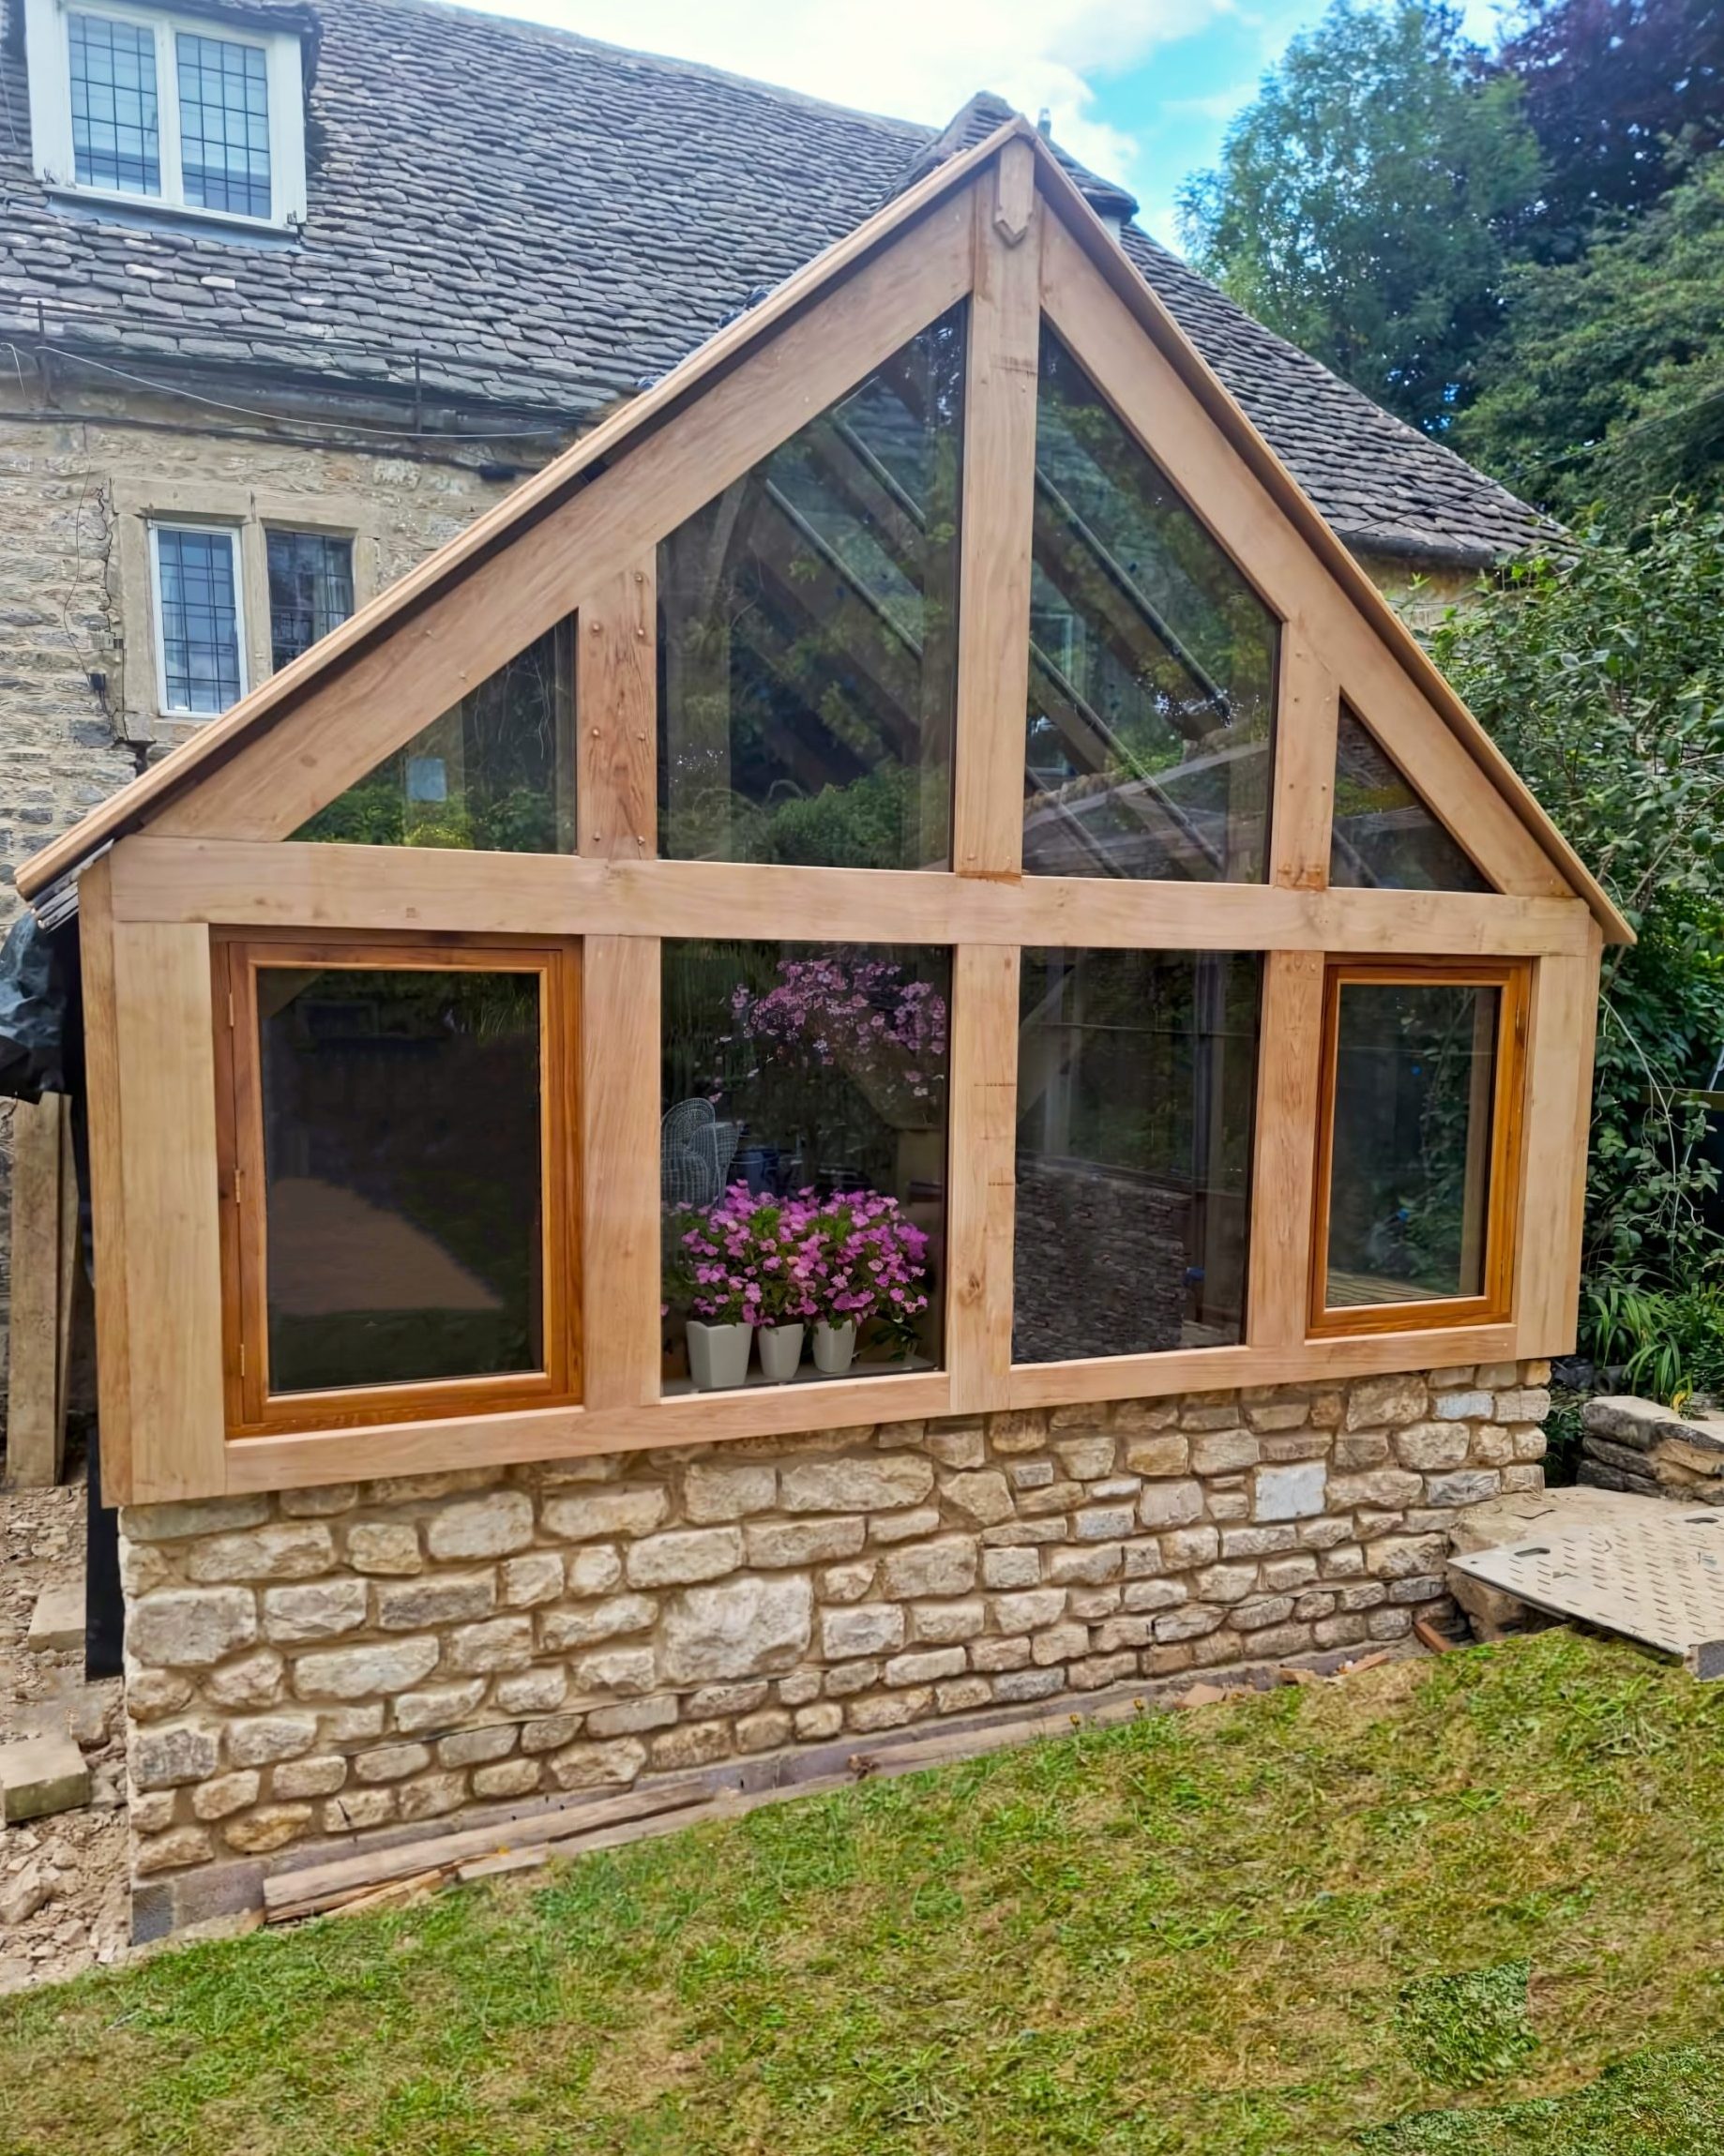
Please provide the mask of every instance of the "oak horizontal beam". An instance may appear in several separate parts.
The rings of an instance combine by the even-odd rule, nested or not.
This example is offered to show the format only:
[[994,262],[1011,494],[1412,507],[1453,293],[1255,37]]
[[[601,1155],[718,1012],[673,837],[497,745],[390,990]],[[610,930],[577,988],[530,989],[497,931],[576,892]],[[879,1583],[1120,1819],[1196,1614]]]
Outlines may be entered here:
[[677,936],[1210,950],[1287,949],[1462,957],[1579,954],[1588,949],[1588,912],[1582,901],[1466,893],[1361,890],[1301,891],[1242,883],[1164,883],[1056,877],[987,880],[941,873],[700,862],[617,861],[550,855],[139,837],[122,840],[110,857],[115,921],[489,934]]

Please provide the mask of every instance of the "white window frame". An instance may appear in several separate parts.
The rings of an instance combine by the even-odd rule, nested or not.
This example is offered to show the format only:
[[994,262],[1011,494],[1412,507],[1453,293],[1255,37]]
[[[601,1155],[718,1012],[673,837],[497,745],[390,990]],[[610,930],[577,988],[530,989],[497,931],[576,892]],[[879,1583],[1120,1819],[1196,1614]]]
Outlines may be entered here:
[[227,540],[231,555],[234,600],[234,625],[238,682],[237,702],[250,688],[241,532],[237,525],[182,518],[151,519],[148,527],[151,617],[153,629],[158,712],[164,717],[203,724],[219,716],[220,713],[202,712],[169,703],[159,537],[163,529],[189,532],[203,536],[219,535]]
[[[307,212],[304,138],[304,98],[300,41],[293,33],[254,31],[225,21],[128,5],[128,0],[25,0],[32,141],[37,177],[54,192],[254,229],[285,229],[304,223]],[[180,32],[259,49],[265,53],[272,212],[265,219],[189,202],[184,197],[175,38]],[[160,192],[151,194],[79,183],[76,174],[71,107],[70,14],[75,13],[149,29],[155,38]]]

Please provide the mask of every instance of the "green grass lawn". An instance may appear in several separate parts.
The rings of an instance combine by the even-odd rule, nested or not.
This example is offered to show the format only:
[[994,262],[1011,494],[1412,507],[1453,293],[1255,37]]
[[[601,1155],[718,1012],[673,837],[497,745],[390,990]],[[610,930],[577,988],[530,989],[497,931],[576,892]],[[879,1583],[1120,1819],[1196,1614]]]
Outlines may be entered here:
[[0,2005],[0,2151],[153,2156],[567,2156],[1075,2151],[1283,2156],[1359,2147],[1387,2156],[1563,2156],[1724,2150],[1724,1686],[1702,1687],[1624,1647],[1553,1633],[1036,1745],[961,1766],[786,1804],[518,1879],[451,1892],[400,1916],[336,1921],[198,1949]]

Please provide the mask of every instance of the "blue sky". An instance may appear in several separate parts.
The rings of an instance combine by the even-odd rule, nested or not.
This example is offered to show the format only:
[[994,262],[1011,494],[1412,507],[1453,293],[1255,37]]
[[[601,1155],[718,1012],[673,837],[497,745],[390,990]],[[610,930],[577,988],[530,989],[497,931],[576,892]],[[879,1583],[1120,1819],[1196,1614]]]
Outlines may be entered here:
[[[1133,188],[1142,202],[1142,222],[1167,241],[1174,240],[1172,205],[1180,180],[1216,158],[1228,120],[1253,97],[1258,82],[1298,29],[1320,18],[1325,0],[869,0],[859,8],[836,0],[493,0],[492,11],[551,23],[613,42],[718,66],[838,101],[939,126],[976,89],[994,89],[1032,114],[1048,107],[1057,138],[1096,169]],[[1496,0],[1468,0],[1468,25],[1481,40],[1490,37]]]

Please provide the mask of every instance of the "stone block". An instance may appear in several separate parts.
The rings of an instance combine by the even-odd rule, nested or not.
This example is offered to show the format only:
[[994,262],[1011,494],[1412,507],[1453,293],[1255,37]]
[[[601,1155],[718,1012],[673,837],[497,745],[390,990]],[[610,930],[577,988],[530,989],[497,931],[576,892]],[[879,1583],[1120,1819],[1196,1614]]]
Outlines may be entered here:
[[962,1674],[967,1667],[965,1652],[961,1646],[900,1654],[885,1663],[883,1674],[885,1685],[894,1688],[924,1683]]
[[882,1454],[869,1458],[808,1460],[787,1464],[779,1472],[780,1506],[788,1513],[824,1512],[870,1513],[923,1504],[933,1490],[935,1477],[932,1463],[921,1454]]
[[325,1697],[355,1700],[413,1689],[437,1666],[441,1650],[437,1638],[427,1636],[302,1654],[293,1666],[292,1681],[295,1694],[303,1700]]
[[328,1528],[316,1521],[267,1523],[252,1530],[211,1537],[192,1545],[185,1556],[186,1577],[198,1584],[303,1579],[328,1570],[335,1562],[334,1541]]
[[1221,1564],[1200,1571],[1195,1581],[1195,1591],[1204,1600],[1225,1604],[1242,1603],[1252,1593],[1257,1584],[1256,1565],[1231,1565]]
[[398,1576],[416,1575],[423,1569],[424,1560],[416,1529],[402,1522],[356,1522],[346,1530],[345,1557],[352,1569],[365,1575]]
[[1183,1581],[1159,1576],[1127,1582],[1123,1591],[1122,1606],[1128,1613],[1157,1612],[1181,1605],[1188,1599],[1189,1590]]
[[592,1711],[586,1717],[586,1729],[593,1737],[604,1739],[621,1735],[640,1734],[672,1726],[679,1718],[679,1704],[674,1696],[661,1694],[626,1698]]
[[[220,1730],[194,1723],[146,1727],[133,1732],[129,1748],[129,1770],[132,1786],[141,1790],[167,1788],[208,1780],[218,1770],[220,1755]],[[8,1774],[23,1771],[24,1763],[11,1764],[12,1756],[23,1754],[29,1747],[23,1745],[0,1751]],[[9,1782],[7,1799],[8,1819],[12,1817]],[[77,1752],[68,1738],[64,1741],[70,1752]]]
[[1052,1447],[1066,1478],[1073,1481],[1090,1482],[1112,1473],[1115,1456],[1115,1440],[1111,1434],[1092,1433],[1083,1437],[1058,1440]]
[[565,1560],[560,1553],[553,1551],[537,1551],[507,1559],[500,1567],[501,1599],[506,1608],[530,1608],[556,1599],[566,1590]]
[[272,1795],[282,1800],[300,1800],[332,1795],[342,1787],[347,1778],[348,1763],[340,1755],[321,1754],[280,1764],[274,1770],[271,1779]]
[[191,1808],[196,1818],[204,1823],[217,1822],[254,1804],[260,1793],[261,1778],[256,1771],[245,1770],[222,1774],[193,1787],[191,1795]]
[[868,1525],[862,1515],[749,1522],[744,1532],[747,1563],[760,1569],[798,1568],[824,1561],[854,1558],[863,1550]]
[[337,1516],[354,1509],[358,1502],[359,1493],[357,1484],[346,1483],[287,1490],[280,1493],[277,1500],[280,1511],[288,1517],[319,1518]]
[[799,1741],[809,1742],[825,1741],[837,1735],[843,1726],[843,1709],[835,1702],[824,1701],[799,1708],[794,1717],[794,1735]]
[[1105,1506],[1079,1510],[1072,1516],[1072,1533],[1079,1543],[1096,1544],[1118,1542],[1132,1534],[1137,1523],[1133,1505]]
[[444,1650],[444,1666],[453,1673],[478,1674],[521,1670],[532,1660],[534,1650],[533,1619],[525,1614],[501,1617],[458,1628],[447,1636]]
[[436,1743],[436,1759],[440,1767],[450,1769],[487,1764],[507,1756],[515,1749],[518,1732],[511,1725],[493,1725],[457,1731]]
[[970,1665],[975,1670],[991,1672],[1011,1670],[1025,1666],[1031,1660],[1029,1639],[1026,1634],[1006,1637],[981,1637],[970,1644],[969,1654]]
[[279,1645],[339,1637],[365,1626],[368,1615],[369,1589],[365,1580],[340,1577],[297,1585],[265,1589],[263,1596],[265,1635]]
[[1331,1475],[1328,1485],[1328,1503],[1338,1511],[1361,1508],[1399,1508],[1420,1501],[1424,1487],[1419,1475],[1406,1470],[1384,1468],[1348,1476]]
[[[1494,1397],[1494,1420],[1503,1423],[1542,1423],[1549,1414],[1550,1404],[1549,1389],[1538,1385],[1499,1392]],[[1724,1449],[1724,1417],[1713,1414],[1683,1416],[1686,1437],[1692,1442],[1696,1429],[1701,1432],[1702,1442],[1714,1450]],[[1596,1401],[1588,1403],[1588,1410],[1596,1405]]]
[[404,1822],[445,1817],[458,1809],[467,1799],[467,1777],[464,1772],[453,1771],[423,1776],[400,1787],[399,1815]]
[[995,1678],[992,1686],[994,1699],[1001,1704],[1026,1703],[1051,1696],[1065,1688],[1065,1671],[1057,1666],[1009,1671]]
[[[892,1545],[907,1541],[925,1538],[937,1533],[943,1522],[937,1508],[930,1506],[874,1516],[869,1523],[869,1542],[877,1545]],[[987,1531],[1003,1531],[997,1529]]]
[[551,1777],[556,1787],[566,1791],[595,1787],[627,1786],[632,1783],[646,1763],[646,1747],[634,1738],[624,1738],[602,1742],[580,1742],[552,1756],[548,1763]]
[[441,1560],[492,1559],[513,1554],[529,1546],[534,1535],[533,1500],[522,1490],[500,1489],[447,1506],[433,1514],[426,1527],[426,1543],[432,1558]]
[[1348,1389],[1344,1415],[1344,1428],[1350,1432],[1383,1426],[1411,1424],[1426,1418],[1429,1395],[1424,1377],[1414,1375],[1393,1375],[1357,1380]]
[[81,1581],[45,1587],[36,1599],[26,1636],[26,1646],[34,1652],[82,1652],[84,1645],[85,1619],[83,1585]]
[[1126,1465],[1130,1471],[1142,1476],[1155,1478],[1187,1476],[1190,1470],[1191,1450],[1189,1438],[1172,1430],[1127,1439],[1126,1445]]
[[658,1618],[658,1606],[651,1598],[638,1594],[624,1594],[575,1608],[555,1607],[543,1610],[538,1617],[541,1645],[549,1651],[557,1652],[650,1629]]
[[1033,1633],[1055,1622],[1065,1612],[1066,1595],[1065,1588],[1053,1587],[1020,1592],[1000,1594],[991,1598],[991,1617],[995,1632],[1004,1636]]
[[1049,1432],[1049,1421],[1045,1410],[1031,1410],[996,1412],[986,1418],[987,1440],[991,1451],[998,1455],[1018,1455],[1036,1451],[1046,1443]]
[[1327,1465],[1323,1458],[1257,1468],[1253,1481],[1253,1514],[1258,1520],[1283,1521],[1319,1515],[1324,1511]]
[[475,1798],[482,1801],[519,1798],[537,1793],[543,1774],[542,1763],[537,1758],[522,1757],[477,1769],[472,1774],[472,1788]]
[[675,1684],[776,1673],[796,1664],[810,1643],[813,1602],[811,1582],[805,1574],[739,1576],[720,1584],[688,1588],[675,1595],[665,1608],[661,1627],[661,1665],[665,1681]]
[[1044,1488],[1051,1485],[1055,1479],[1055,1469],[1051,1459],[1019,1460],[1009,1469],[1009,1476],[1012,1486],[1019,1490]]
[[304,1803],[269,1803],[226,1822],[221,1832],[228,1847],[243,1854],[254,1855],[266,1854],[284,1847],[299,1837],[314,1817],[311,1805]]
[[480,1677],[461,1683],[400,1694],[393,1702],[395,1729],[403,1734],[416,1734],[425,1730],[448,1728],[475,1711],[483,1698],[486,1685]]
[[225,1530],[247,1529],[262,1525],[270,1515],[269,1499],[261,1495],[169,1502],[122,1508],[121,1533],[134,1542],[159,1542],[215,1534]]
[[307,1713],[287,1713],[237,1719],[229,1723],[227,1732],[229,1759],[237,1767],[260,1767],[301,1756],[310,1750],[319,1736],[316,1715]]
[[1493,1405],[1491,1394],[1474,1389],[1453,1392],[1437,1392],[1432,1398],[1432,1413],[1438,1421],[1478,1421],[1491,1418]]
[[[55,1732],[0,1746],[0,1817],[8,1826],[83,1808],[90,1799],[90,1773],[80,1749],[68,1733]],[[174,1779],[194,1780],[201,1777],[189,1773]],[[139,1787],[167,1786],[139,1781]],[[159,1760],[168,1756],[164,1748],[154,1755]],[[141,1737],[134,1747],[134,1759],[144,1741]]]
[[1389,1464],[1391,1457],[1391,1440],[1385,1431],[1367,1431],[1350,1434],[1338,1434],[1334,1438],[1331,1456],[1333,1468],[1337,1472],[1353,1472]]
[[963,1595],[975,1586],[980,1551],[975,1537],[946,1536],[933,1541],[891,1550],[881,1561],[881,1594],[897,1599]]
[[257,1638],[257,1618],[253,1594],[241,1587],[159,1590],[134,1602],[128,1611],[127,1644],[128,1653],[143,1664],[173,1667],[209,1667],[238,1648],[249,1646]]
[[495,1681],[493,1698],[499,1711],[511,1715],[549,1713],[561,1706],[567,1690],[566,1672],[557,1666],[543,1666],[501,1676]]
[[1485,1501],[1500,1495],[1504,1478],[1498,1470],[1478,1468],[1426,1477],[1425,1500],[1430,1506],[1464,1506]]
[[1149,1483],[1143,1490],[1138,1505],[1138,1517],[1143,1527],[1152,1530],[1163,1530],[1186,1526],[1201,1519],[1205,1505],[1202,1485],[1195,1480],[1168,1480]]
[[952,1470],[968,1470],[981,1469],[986,1459],[986,1443],[983,1423],[979,1416],[930,1428],[925,1440],[928,1451],[937,1462]]
[[686,1584],[719,1578],[738,1568],[743,1560],[743,1535],[736,1526],[713,1526],[673,1530],[638,1540],[628,1548],[625,1564],[626,1576],[631,1588],[649,1588]]
[[1062,1623],[1033,1635],[1031,1639],[1032,1660],[1036,1665],[1043,1666],[1066,1661],[1088,1651],[1089,1638],[1087,1626],[1076,1623]]
[[573,1677],[577,1691],[584,1693],[598,1691],[634,1695],[651,1692],[657,1681],[656,1653],[650,1646],[608,1648],[582,1657],[574,1665]]
[[613,1536],[639,1536],[653,1532],[666,1517],[669,1507],[668,1493],[660,1486],[633,1487],[604,1487],[545,1500],[542,1519],[548,1532],[568,1541],[586,1541]]
[[1214,1560],[1220,1550],[1220,1531],[1213,1526],[1203,1525],[1179,1529],[1160,1536],[1158,1545],[1161,1558],[1168,1572],[1177,1572]]
[[943,1481],[941,1494],[948,1506],[978,1526],[995,1525],[1013,1516],[1016,1509],[1005,1474],[996,1469],[949,1474]]
[[152,1877],[169,1869],[179,1869],[208,1862],[214,1852],[208,1831],[203,1827],[181,1826],[165,1833],[140,1840],[133,1852],[133,1869],[140,1877]]
[[568,1554],[565,1567],[565,1591],[572,1601],[608,1593],[621,1582],[623,1576],[622,1559],[615,1546],[607,1544],[575,1549]]
[[967,1640],[982,1633],[987,1613],[980,1598],[961,1598],[957,1600],[915,1604],[910,1610],[910,1638],[916,1643],[942,1645]]
[[1243,1428],[1211,1430],[1191,1440],[1191,1465],[1198,1475],[1220,1475],[1254,1466],[1262,1456],[1259,1441],[1254,1433]]
[[982,1556],[982,1580],[985,1587],[997,1590],[1017,1589],[1033,1587],[1040,1583],[1040,1556],[1035,1548],[985,1549]]
[[887,1603],[826,1609],[821,1613],[821,1651],[825,1657],[835,1660],[895,1651],[903,1646],[906,1636],[906,1617],[902,1608]]
[[697,1524],[729,1522],[771,1510],[777,1502],[778,1470],[769,1465],[718,1461],[692,1463],[686,1470],[684,1480],[684,1509],[688,1519]]

